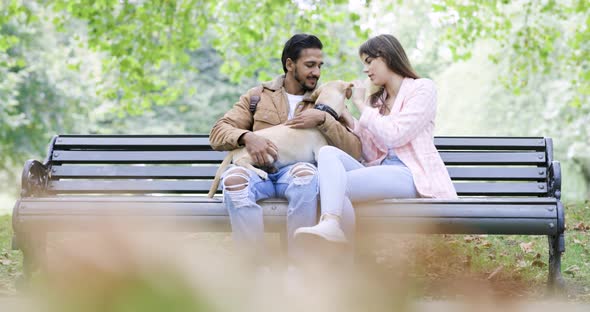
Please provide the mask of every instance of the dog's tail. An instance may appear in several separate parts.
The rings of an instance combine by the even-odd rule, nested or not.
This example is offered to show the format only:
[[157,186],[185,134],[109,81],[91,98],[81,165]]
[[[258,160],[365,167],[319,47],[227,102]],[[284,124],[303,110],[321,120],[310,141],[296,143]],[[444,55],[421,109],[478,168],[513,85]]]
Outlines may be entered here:
[[229,165],[233,159],[234,154],[239,150],[234,150],[229,152],[220,165],[217,171],[209,192],[208,197],[212,199],[216,192],[220,182],[221,175]]

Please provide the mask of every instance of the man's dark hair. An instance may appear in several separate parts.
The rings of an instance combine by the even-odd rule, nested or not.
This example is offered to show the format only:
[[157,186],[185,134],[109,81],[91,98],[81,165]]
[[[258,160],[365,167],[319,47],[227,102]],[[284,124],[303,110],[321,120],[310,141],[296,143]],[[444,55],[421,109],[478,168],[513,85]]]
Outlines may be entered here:
[[302,49],[315,48],[322,50],[323,46],[319,38],[313,35],[305,34],[297,34],[293,36],[285,43],[281,59],[283,67],[285,74],[287,71],[286,62],[289,57],[293,62],[296,62],[300,56]]

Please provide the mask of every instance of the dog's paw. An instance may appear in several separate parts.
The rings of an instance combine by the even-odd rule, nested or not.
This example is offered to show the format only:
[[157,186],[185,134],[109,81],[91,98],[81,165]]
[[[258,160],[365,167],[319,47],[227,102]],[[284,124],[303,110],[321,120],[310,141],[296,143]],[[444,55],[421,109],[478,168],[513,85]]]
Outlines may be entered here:
[[254,170],[257,174],[259,176],[264,180],[267,180],[268,178],[268,173],[260,169],[256,168]]

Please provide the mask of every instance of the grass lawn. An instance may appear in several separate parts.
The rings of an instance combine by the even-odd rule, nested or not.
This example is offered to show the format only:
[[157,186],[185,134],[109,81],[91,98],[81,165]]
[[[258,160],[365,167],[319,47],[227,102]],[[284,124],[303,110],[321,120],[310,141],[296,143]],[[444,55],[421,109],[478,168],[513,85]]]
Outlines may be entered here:
[[12,234],[11,215],[0,215],[0,294],[7,294],[14,293],[14,282],[21,271],[22,257],[20,251],[15,251],[11,250],[11,240]]
[[[417,296],[425,298],[446,298],[460,296],[460,291],[448,287],[453,281],[469,279],[486,283],[502,296],[539,298],[543,296],[548,272],[547,238],[531,236],[451,235],[372,235],[360,237],[358,243],[359,263],[370,264],[384,272],[395,272],[402,268],[417,286],[415,292]],[[567,293],[570,300],[590,302],[590,202],[566,204],[566,251],[562,259],[562,272],[567,284]],[[0,218],[0,294],[10,294],[15,292],[14,282],[20,273],[22,262],[20,251],[11,251],[11,217],[3,214]]]

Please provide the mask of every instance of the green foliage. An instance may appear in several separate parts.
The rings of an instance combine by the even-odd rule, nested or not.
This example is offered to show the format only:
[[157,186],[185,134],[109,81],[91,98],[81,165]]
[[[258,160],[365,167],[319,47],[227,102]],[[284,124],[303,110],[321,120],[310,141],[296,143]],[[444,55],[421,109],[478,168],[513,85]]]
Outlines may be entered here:
[[474,0],[470,1],[446,0],[436,0],[433,4],[434,13],[445,32],[445,42],[456,61],[468,59],[483,41],[492,42],[492,48],[487,53],[489,58],[500,70],[497,80],[509,91],[508,95],[496,92],[493,96],[491,118],[499,121],[495,124],[504,131],[517,134],[527,132],[531,135],[551,136],[556,138],[557,159],[570,162],[577,167],[578,174],[583,174],[587,185],[590,180],[590,163],[587,156],[590,151],[587,147],[590,137],[590,3],[581,0],[563,1],[496,1]]
[[[446,29],[446,41],[455,58],[460,59],[468,58],[475,43],[481,40],[491,39],[499,44],[499,48],[491,52],[489,56],[494,63],[508,63],[508,71],[500,77],[505,87],[517,94],[536,89],[535,81],[543,80],[556,82],[563,81],[567,83],[567,89],[563,94],[558,115],[560,120],[565,120],[567,124],[579,124],[584,117],[590,114],[590,51],[590,6],[587,1],[576,0],[572,1],[527,1],[521,2],[473,0],[468,2],[453,0],[435,1],[433,7]],[[586,127],[583,135],[576,138],[588,141],[590,137],[590,128]]]
[[11,216],[3,214],[4,215],[0,215],[0,294],[11,293],[15,291],[14,286],[15,281],[22,271],[22,257],[20,251],[11,250],[12,237],[13,233],[11,223]]
[[176,98],[176,93],[159,77],[161,65],[165,62],[185,64],[188,59],[185,49],[193,49],[198,47],[201,35],[207,23],[207,16],[201,8],[200,1],[142,1],[135,4],[131,1],[103,0],[99,1],[91,0],[60,1],[55,0],[52,8],[62,16],[54,21],[61,27],[71,22],[71,17],[86,22],[88,30],[87,37],[89,47],[96,51],[107,52],[109,56],[102,65],[105,72],[114,72],[117,80],[112,89],[106,88],[105,95],[112,100],[116,100],[128,111],[137,113],[153,104],[159,105]]
[[[161,134],[170,133],[208,133],[214,121],[224,113],[236,102],[240,95],[257,83],[256,78],[244,79],[240,84],[230,83],[228,77],[219,71],[224,61],[211,46],[210,40],[212,36],[206,35],[200,48],[190,53],[190,59],[188,66],[197,70],[195,71],[184,71],[168,64],[163,66],[164,71],[170,74],[160,77],[172,85],[183,86],[184,90],[177,99],[170,102],[165,105],[154,106],[139,115],[125,114],[123,118],[119,115],[120,111],[108,110],[102,113],[96,120],[96,125],[91,132],[108,134],[145,133]],[[181,72],[183,75],[174,75]]]
[[[188,66],[190,62],[190,52],[200,47],[201,40],[208,29],[216,34],[211,46],[223,57],[222,72],[228,75],[234,83],[245,77],[259,76],[262,81],[277,74],[275,57],[280,57],[281,44],[295,32],[311,32],[327,40],[327,53],[336,53],[340,42],[332,40],[329,25],[343,23],[352,20],[358,21],[358,15],[341,9],[343,1],[327,1],[298,2],[266,0],[253,3],[237,0],[218,1],[206,0],[161,0],[147,1],[91,0],[54,0],[52,8],[62,16],[54,21],[60,26],[67,24],[69,16],[86,22],[88,30],[88,46],[97,51],[107,52],[110,57],[104,62],[104,70],[116,72],[115,88],[105,90],[107,96],[129,112],[137,113],[154,105],[167,104],[179,99],[183,91],[181,86],[173,85],[160,78],[164,74],[163,65]],[[358,35],[366,35],[358,28],[350,27],[348,32]]]
[[99,68],[100,60],[96,54],[90,52],[82,41],[74,39],[78,29],[83,28],[80,22],[60,33],[54,30],[52,20],[54,13],[38,6],[31,5],[26,11],[38,18],[28,20],[15,17],[5,22],[0,30],[1,37],[11,36],[15,38],[11,47],[4,51],[0,51],[0,114],[1,118],[0,127],[0,184],[4,191],[15,192],[18,188],[14,174],[20,170],[25,159],[30,158],[43,159],[46,145],[53,134],[74,131],[87,132],[88,116],[97,108],[109,102],[96,97],[97,82],[102,78]]

